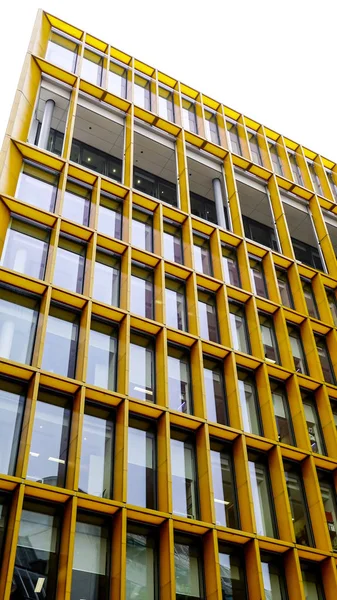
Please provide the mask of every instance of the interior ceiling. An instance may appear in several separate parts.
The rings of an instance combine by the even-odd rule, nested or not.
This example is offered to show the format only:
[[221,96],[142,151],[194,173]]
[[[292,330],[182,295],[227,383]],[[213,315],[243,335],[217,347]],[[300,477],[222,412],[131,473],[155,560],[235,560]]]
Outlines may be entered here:
[[242,214],[252,219],[272,228],[274,227],[273,219],[268,197],[266,193],[256,189],[237,180],[236,182]]
[[95,112],[78,105],[76,114],[73,138],[102,151],[112,156],[122,159],[124,150],[124,126],[100,115]]
[[55,104],[52,120],[51,127],[56,130],[64,133],[68,114],[69,100],[55,93],[48,90],[41,86],[39,98],[37,106],[36,117],[39,122],[43,122],[42,121],[45,105],[46,100],[50,99],[54,100]]
[[283,203],[284,208],[286,216],[288,227],[291,237],[295,238],[308,244],[315,247],[317,246],[317,242],[314,231],[312,223],[310,217],[308,213],[291,206],[287,203]]
[[175,153],[173,149],[152,140],[148,137],[135,132],[134,139],[134,166],[142,169],[173,183],[177,184],[177,177]]
[[190,158],[188,158],[187,161],[188,165],[189,181],[189,185],[190,191],[200,195],[213,201],[214,199],[213,195],[213,191],[212,180],[215,178],[219,178],[220,174],[219,172],[201,163]]

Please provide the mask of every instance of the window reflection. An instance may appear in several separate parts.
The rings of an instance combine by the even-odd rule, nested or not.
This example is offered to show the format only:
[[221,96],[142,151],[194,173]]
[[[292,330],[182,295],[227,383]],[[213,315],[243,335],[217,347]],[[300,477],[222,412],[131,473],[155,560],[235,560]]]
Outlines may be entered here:
[[305,417],[306,420],[309,438],[312,450],[315,452],[322,454],[326,454],[324,440],[318,413],[314,395],[312,395],[301,389],[301,394]]
[[287,273],[288,272],[278,269],[277,268],[276,273],[278,286],[281,298],[281,303],[285,306],[290,308],[294,308],[292,296]]
[[333,369],[331,362],[327,344],[326,340],[323,336],[315,335],[314,337],[319,358],[323,374],[324,380],[330,384],[335,385],[336,383],[335,377]]
[[105,498],[112,498],[113,471],[114,428],[114,417],[112,412],[107,408],[102,408],[88,402],[85,407],[83,422],[81,454],[79,485],[79,491]]
[[171,430],[171,459],[172,481],[172,491],[173,513],[182,516],[194,519],[199,517],[197,494],[198,496],[195,456],[194,440],[182,431],[176,430]]
[[321,575],[320,568],[316,563],[311,562],[301,561],[301,571],[303,587],[306,600],[325,600]]
[[271,380],[270,382],[271,388],[274,411],[279,441],[286,444],[295,445],[295,439],[290,415],[289,406],[286,390],[284,386],[280,382]]
[[217,422],[227,426],[228,423],[225,388],[223,373],[223,365],[210,358],[209,359],[204,357],[203,365],[204,383],[206,399],[207,417],[209,421]]
[[155,381],[154,377],[155,369],[155,364],[154,345],[151,338],[132,333],[130,341],[130,355],[129,378],[129,395],[133,397],[151,402],[155,402]]
[[239,124],[235,121],[227,117],[226,121],[226,125],[229,136],[230,147],[231,151],[239,155],[243,155],[240,138],[239,129]]
[[275,516],[275,512],[268,467],[264,457],[261,455],[250,452],[248,455],[248,463],[253,500],[257,534],[274,538],[278,537]]
[[259,312],[259,318],[262,340],[265,356],[265,358],[271,362],[280,363],[280,360],[275,332],[272,317],[264,313]]
[[219,336],[217,316],[215,295],[206,291],[199,289],[198,292],[198,301],[199,323],[201,337],[207,340],[219,343]]
[[219,559],[221,583],[222,600],[248,600],[246,585],[245,569],[243,553],[240,547],[232,546],[228,546],[221,543],[219,546]]
[[133,100],[135,104],[147,110],[151,110],[151,81],[135,72],[134,79],[134,96]]
[[159,94],[158,97],[158,111],[160,116],[165,119],[169,121],[174,122],[174,102],[173,91],[167,88],[162,85],[160,85],[158,89]]
[[182,97],[182,109],[183,127],[189,131],[193,133],[198,133],[196,114],[195,107],[195,103],[186,98]]
[[23,220],[18,218],[13,218],[7,231],[1,264],[5,267],[32,277],[40,279],[44,278],[48,252],[50,232],[48,228],[40,226],[30,221]]
[[36,407],[34,421],[32,439],[30,450],[27,479],[55,486],[64,487],[66,472],[69,440],[71,411],[70,412],[71,399],[66,396],[57,395],[49,391],[43,391],[39,396]]
[[195,600],[204,598],[204,585],[203,576],[202,553],[202,549],[200,541],[196,536],[184,536],[176,533],[174,537],[174,551],[175,573],[176,595],[176,600]]
[[157,565],[158,561],[157,542],[157,536],[155,530],[137,524],[129,523],[127,531],[126,564],[126,600],[156,600],[158,596],[158,588]]
[[220,141],[218,125],[217,120],[217,113],[213,113],[213,111],[207,110],[205,108],[204,113],[205,118],[204,121],[205,131],[205,135],[207,139],[215,144],[219,145]]
[[222,259],[224,275],[224,279],[225,283],[238,287],[241,287],[241,282],[236,250],[228,245],[222,245]]
[[123,98],[127,98],[127,79],[128,71],[124,64],[114,61],[110,60],[108,76],[108,91],[114,94]]
[[249,354],[250,352],[250,346],[247,326],[244,306],[230,301],[229,306],[229,317],[232,337],[232,341],[234,350],[235,350]]
[[322,470],[317,470],[320,488],[324,509],[325,517],[333,550],[337,553],[337,511],[336,490],[333,478],[329,473]]
[[101,233],[120,240],[122,236],[122,206],[121,199],[105,192],[106,193],[101,193],[100,202],[98,209],[98,215],[97,230]]
[[1,561],[4,547],[5,533],[7,528],[8,514],[9,508],[10,496],[5,493],[1,493],[0,496],[0,559]]
[[133,263],[131,273],[131,285],[130,308],[131,312],[150,319],[154,319],[154,301],[153,278],[153,272],[145,266]]
[[[4,379],[0,379],[0,412],[1,416],[0,425],[0,473],[11,475],[15,475],[16,462],[20,439],[25,401],[25,389],[21,384]],[[0,515],[1,513],[1,504],[0,506]]]
[[182,412],[192,414],[192,397],[190,377],[190,360],[188,351],[175,346],[168,346],[168,387],[170,408]]
[[238,372],[238,384],[244,431],[250,432],[259,435],[263,435],[260,417],[260,413],[255,382],[252,376],[250,376],[249,372],[239,369]]
[[30,364],[32,359],[32,355],[37,323],[39,303],[35,297],[30,295],[26,295],[21,291],[17,294],[13,288],[0,288],[0,357],[23,363]]
[[72,378],[75,376],[79,323],[78,314],[64,309],[55,304],[50,307],[47,325],[42,363],[42,368],[48,371]]
[[120,261],[119,257],[105,250],[98,248],[96,255],[96,259],[94,269],[93,298],[101,302],[114,306],[119,306],[120,267]]
[[78,45],[76,41],[60,34],[55,31],[52,31],[48,44],[45,58],[46,60],[55,64],[66,71],[75,72],[78,52]]
[[170,277],[166,277],[165,282],[165,297],[166,319],[166,325],[183,331],[187,331],[186,320],[186,309],[185,286],[185,282]]
[[268,294],[263,268],[261,261],[256,260],[251,258],[249,262],[250,263],[250,267],[252,286],[253,293],[264,298],[268,298]]
[[164,220],[164,258],[183,265],[183,258],[182,239],[181,228],[170,222]]
[[156,454],[155,431],[154,427],[150,421],[135,418],[130,418],[128,432],[128,488],[127,501],[129,504],[146,507],[152,509],[156,509]]
[[152,227],[152,214],[143,211],[133,210],[132,219],[132,245],[141,248],[150,252],[154,251],[153,250]]
[[198,235],[193,235],[194,262],[196,271],[212,276],[212,271],[211,258],[210,253],[209,240]]
[[311,527],[309,512],[301,473],[300,468],[296,463],[288,462],[284,462],[284,469],[287,488],[291,511],[296,543],[307,546],[314,546],[314,539]]
[[87,48],[85,48],[82,62],[81,77],[86,80],[96,85],[101,86],[102,82],[102,74],[104,58],[99,54],[90,50]]
[[23,170],[20,176],[16,192],[16,197],[21,200],[40,209],[53,212],[55,208],[55,204],[58,181],[58,173],[50,169],[44,167],[38,166],[34,163],[25,161],[23,165]]
[[262,574],[263,584],[266,600],[288,600],[288,595],[286,589],[286,585],[282,559],[277,555],[261,552],[261,558]]
[[67,178],[68,180],[64,196],[62,214],[63,218],[73,221],[82,225],[88,226],[89,224],[90,201],[91,197],[91,187],[85,187],[83,183],[80,184],[75,180]]
[[234,472],[232,457],[228,449],[219,442],[211,439],[211,464],[213,488],[215,512],[216,516],[216,524],[227,527],[239,528],[239,523],[236,498],[236,494]]
[[93,319],[91,324],[88,353],[87,376],[87,382],[100,387],[113,391],[116,387],[117,346],[117,331],[114,326],[107,322]]
[[308,374],[307,366],[305,356],[303,349],[302,341],[300,332],[298,328],[291,325],[287,324],[288,333],[290,341],[291,349],[292,354],[296,371],[304,374]]
[[307,307],[308,312],[311,317],[319,319],[319,315],[318,310],[316,303],[314,294],[312,288],[311,282],[302,278],[301,277],[301,281],[303,292],[305,299]]
[[62,287],[81,294],[83,292],[84,274],[86,247],[73,238],[64,235],[60,237],[56,255],[54,275],[53,281],[54,285]]

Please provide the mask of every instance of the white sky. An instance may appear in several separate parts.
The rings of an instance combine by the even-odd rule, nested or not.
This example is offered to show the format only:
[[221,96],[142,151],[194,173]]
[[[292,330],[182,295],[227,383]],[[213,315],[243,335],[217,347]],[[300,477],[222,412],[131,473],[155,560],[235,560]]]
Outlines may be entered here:
[[[42,8],[214,98],[313,150],[337,162],[337,90],[336,61],[337,39],[337,0],[213,0],[206,2],[199,0],[134,0],[98,2],[94,0],[45,0]],[[41,4],[33,0],[5,0],[1,9],[0,32],[0,136],[1,144],[37,11]]]

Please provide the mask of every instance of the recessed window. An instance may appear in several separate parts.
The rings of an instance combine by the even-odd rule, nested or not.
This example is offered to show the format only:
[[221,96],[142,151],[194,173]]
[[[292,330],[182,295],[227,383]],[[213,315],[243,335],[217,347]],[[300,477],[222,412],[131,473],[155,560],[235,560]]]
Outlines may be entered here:
[[225,389],[224,385],[223,368],[222,363],[218,363],[212,359],[204,357],[203,365],[204,381],[206,401],[207,417],[209,421],[217,422],[227,426],[228,423]]
[[130,308],[131,312],[150,319],[154,319],[154,296],[153,275],[153,271],[142,265],[140,267],[138,264],[134,263],[131,270],[131,287]]
[[120,269],[120,257],[99,248],[98,247],[94,269],[93,298],[101,302],[114,306],[119,306]]
[[31,363],[38,316],[39,302],[36,297],[30,295],[26,295],[21,291],[16,291],[15,288],[0,288],[0,357],[27,364]]
[[117,361],[117,343],[118,335],[116,327],[107,322],[93,319],[91,323],[88,353],[87,374],[86,381],[90,384],[104,388],[112,391],[116,389]]
[[337,327],[337,305],[335,291],[331,290],[326,290],[327,292],[327,297],[334,325]]
[[180,412],[192,414],[192,396],[190,370],[190,357],[188,351],[177,346],[168,346],[168,381],[169,403],[171,408]]
[[175,121],[174,114],[174,95],[173,91],[168,88],[164,87],[160,85],[158,89],[158,111],[160,116],[165,119],[169,121],[173,122]]
[[42,363],[42,369],[67,377],[74,378],[77,358],[77,350],[79,326],[79,316],[77,312],[68,310],[58,305],[51,305],[48,318]]
[[233,461],[230,451],[221,443],[215,440],[211,440],[210,452],[211,456],[211,465],[213,489],[215,514],[216,514],[216,525],[238,529],[239,524],[237,504]]
[[323,373],[324,380],[328,383],[335,385],[336,383],[335,376],[332,365],[326,341],[323,336],[316,335],[314,336],[315,340],[316,346],[320,361]]
[[114,416],[111,410],[107,407],[100,407],[94,404],[86,403],[83,418],[82,440],[80,464],[79,491],[92,495],[105,498],[112,498],[113,471],[114,431]]
[[51,169],[43,168],[35,163],[29,162],[24,162],[23,166],[23,170],[20,176],[16,192],[16,197],[21,200],[42,210],[53,212],[55,208],[55,204],[59,174]]
[[99,600],[99,598],[109,598],[109,593],[110,557],[111,553],[110,544],[111,521],[103,516],[94,514],[90,512],[78,511],[75,534],[71,597],[73,599]]
[[140,506],[152,509],[156,509],[157,505],[156,482],[156,439],[155,426],[149,421],[132,417],[129,419],[128,436],[128,473],[127,500],[128,504]]
[[248,454],[248,463],[253,500],[257,534],[274,538],[278,537],[274,505],[271,485],[267,460],[263,455],[250,452]]
[[328,472],[318,469],[317,471],[324,510],[327,525],[332,546],[334,552],[337,552],[337,515],[336,492],[333,476]]
[[314,294],[312,289],[312,285],[310,281],[305,279],[301,278],[301,281],[303,292],[305,299],[307,307],[308,312],[311,317],[319,319],[319,314]]
[[130,340],[130,354],[129,377],[129,395],[140,400],[146,400],[150,402],[155,402],[155,359],[154,344],[151,338],[132,333]]
[[262,573],[263,585],[266,599],[284,600],[288,600],[288,597],[286,583],[282,558],[278,555],[261,552],[261,559]]
[[226,245],[222,245],[222,260],[224,275],[224,280],[226,284],[229,284],[237,287],[241,287],[241,282],[236,250],[230,246]]
[[276,272],[277,282],[281,298],[281,303],[285,306],[290,308],[294,308],[293,300],[291,290],[287,273],[285,270],[277,269]]
[[267,139],[267,141],[274,171],[279,175],[284,176],[284,174],[282,162],[280,155],[280,150],[279,152],[280,145],[273,141],[274,140]]
[[69,442],[71,415],[71,397],[58,395],[48,390],[41,392],[37,401],[34,420],[32,438],[30,449],[27,475],[27,479],[33,481],[60,487],[65,487],[65,482]]
[[314,546],[314,539],[311,527],[309,511],[305,491],[300,467],[296,463],[290,462],[284,462],[284,469],[287,488],[291,511],[296,543],[307,546]]
[[248,600],[248,595],[246,583],[245,566],[244,555],[240,546],[228,546],[222,543],[219,543],[219,560],[221,584],[222,600]]
[[289,150],[288,151],[288,156],[294,181],[299,185],[303,186],[303,180],[296,153]]
[[276,424],[278,436],[278,440],[283,443],[291,445],[295,445],[295,440],[289,408],[289,404],[285,387],[282,383],[275,380],[270,380],[271,391]]
[[193,235],[194,262],[196,271],[212,276],[212,268],[210,250],[209,242],[208,238],[205,238],[198,235]]
[[271,316],[264,313],[259,312],[259,319],[263,346],[266,360],[270,362],[276,363],[280,363],[280,360],[277,343],[273,320]]
[[127,98],[127,81],[128,69],[121,63],[116,62],[110,59],[109,69],[108,74],[108,80],[107,84],[109,92],[123,98]]
[[325,455],[326,453],[323,434],[319,418],[314,395],[311,394],[301,389],[301,395],[304,411],[307,427],[310,442],[312,450],[317,453]]
[[319,565],[314,562],[305,561],[301,561],[301,572],[303,587],[306,600],[325,600],[325,596],[322,582],[321,571]]
[[145,250],[152,252],[153,250],[152,217],[152,214],[143,211],[133,210],[132,217],[132,245]]
[[232,341],[234,350],[235,350],[249,354],[250,352],[250,345],[247,325],[244,306],[233,302],[229,302],[229,318],[232,337]]
[[82,62],[81,77],[86,80],[96,85],[101,86],[102,80],[103,64],[104,60],[103,56],[92,51],[87,48],[85,48]]
[[[0,473],[11,475],[15,475],[16,464],[22,425],[26,391],[22,384],[4,379],[0,379],[0,408],[1,412],[0,429]],[[1,503],[0,505],[0,524],[1,522]],[[0,540],[1,538],[1,524],[0,526]]]
[[126,600],[142,599],[147,600],[156,600],[159,594],[158,585],[158,543],[156,529],[133,523],[128,523],[127,531],[126,552]]
[[262,262],[256,259],[250,258],[249,262],[250,266],[251,279],[252,283],[253,293],[264,298],[268,298],[268,293],[264,274]]
[[219,145],[220,141],[218,125],[217,120],[217,114],[209,110],[205,109],[204,112],[204,117],[205,135],[207,139],[215,144]]
[[89,226],[89,218],[91,194],[91,188],[85,187],[74,180],[68,180],[66,189],[64,195],[63,207],[62,214],[63,218],[73,221],[82,225]]
[[318,173],[317,166],[314,161],[307,159],[307,165],[309,170],[315,193],[323,196],[324,194],[323,193],[321,184],[320,179]]
[[219,343],[219,335],[216,305],[216,298],[214,294],[198,289],[198,305],[199,319],[200,333],[201,337],[207,340]]
[[202,547],[199,539],[195,536],[184,536],[176,533],[174,537],[174,551],[175,573],[176,600],[197,600],[205,598],[204,591],[203,566],[202,555]]
[[81,294],[83,292],[86,246],[70,236],[62,235],[59,240],[59,244],[57,248],[53,282],[54,285],[62,287]]
[[185,286],[185,282],[180,280],[169,277],[166,277],[165,282],[165,296],[166,318],[166,325],[184,331],[188,330],[187,329]]
[[325,169],[325,172],[328,179],[333,196],[334,200],[337,201],[337,191],[336,176],[334,171],[331,171],[327,169]]
[[308,374],[307,365],[303,348],[300,330],[296,327],[287,323],[288,332],[291,348],[292,356],[294,361],[295,369],[298,373]]
[[263,166],[263,163],[261,151],[259,144],[258,137],[259,139],[259,135],[257,132],[247,128],[247,132],[250,150],[253,162],[260,165],[261,166]]
[[199,518],[198,495],[198,490],[196,466],[194,438],[183,431],[177,430],[172,430],[170,443],[171,453],[172,487],[172,493],[173,513],[177,515],[193,519]]
[[66,71],[75,72],[78,52],[78,43],[74,40],[64,36],[55,31],[52,31],[49,39],[45,58],[46,60],[55,64]]
[[239,132],[239,125],[237,122],[227,118],[226,121],[227,130],[229,135],[230,147],[230,148],[232,152],[242,156],[243,155]]
[[187,130],[193,133],[198,133],[197,122],[196,116],[195,103],[189,99],[182,97],[182,109],[183,127]]
[[151,81],[148,79],[142,76],[135,72],[134,81],[134,103],[142,108],[151,111]]
[[182,236],[181,227],[176,225],[172,222],[164,221],[164,247],[163,252],[165,260],[169,260],[179,264],[183,264],[183,259]]
[[55,505],[25,500],[23,504],[17,546],[12,587],[18,598],[27,598],[27,591],[32,597],[48,598],[48,600],[54,600],[57,586],[58,562],[61,528],[61,505]]
[[120,240],[122,236],[122,204],[121,199],[106,193],[101,193],[100,202],[98,209],[98,219],[97,228],[98,232]]
[[7,529],[8,516],[9,508],[9,503],[11,498],[9,494],[5,493],[1,493],[0,496],[0,557],[1,559],[3,554],[5,534]]
[[252,375],[247,371],[239,369],[238,372],[238,380],[239,396],[242,415],[244,431],[250,432],[259,435],[263,435],[260,416],[260,412],[255,381]]
[[7,231],[1,264],[5,267],[32,277],[40,279],[44,279],[46,265],[49,245],[50,231],[48,228],[39,225],[30,221],[22,220],[18,218],[12,218],[10,225]]

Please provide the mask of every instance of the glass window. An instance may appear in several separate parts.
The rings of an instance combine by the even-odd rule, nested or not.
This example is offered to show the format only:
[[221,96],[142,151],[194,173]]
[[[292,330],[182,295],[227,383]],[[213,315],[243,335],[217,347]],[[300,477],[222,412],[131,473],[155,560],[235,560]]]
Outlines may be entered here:
[[[165,202],[174,206],[177,206],[177,195],[176,176],[170,171],[168,171],[168,167],[163,167],[162,174],[170,178],[170,181],[162,178],[156,175],[138,167],[134,167],[134,172],[133,185],[135,188],[143,193],[156,198],[162,202]],[[161,154],[160,149],[161,144],[155,143],[159,150],[154,149],[150,152],[158,152],[158,156]],[[165,158],[161,157],[160,160],[165,162]],[[174,153],[172,149],[172,159],[173,161]],[[157,166],[155,170],[159,170]]]
[[53,212],[55,208],[55,203],[57,191],[58,179],[58,172],[35,165],[37,163],[25,162],[23,164],[23,170],[20,175],[16,192],[16,197],[21,200],[40,209],[47,211]]
[[161,117],[169,121],[173,122],[175,121],[174,114],[174,98],[173,91],[168,88],[159,85],[158,92],[159,92],[158,99],[158,112]]
[[98,600],[109,597],[110,551],[110,535],[111,525],[109,520],[97,515],[90,513],[79,511],[77,517],[75,536],[72,577],[71,600]]
[[204,598],[203,568],[202,563],[202,550],[199,538],[194,536],[186,537],[176,533],[174,537],[174,551],[175,573],[176,595],[176,600],[195,600]]
[[314,542],[313,533],[311,529],[310,517],[300,468],[296,463],[288,462],[284,462],[284,469],[287,488],[291,511],[296,543],[307,546],[314,546]]
[[89,218],[91,194],[91,188],[84,187],[84,185],[78,183],[74,180],[68,180],[64,196],[63,207],[62,214],[63,218],[73,221],[82,225],[89,226]]
[[27,475],[28,480],[39,482],[60,487],[65,487],[65,482],[69,441],[71,414],[71,398],[59,395],[47,390],[41,392],[37,401],[34,420]]
[[150,252],[154,251],[153,250],[152,219],[152,214],[146,213],[142,211],[133,210],[132,217],[132,233],[131,237],[132,241],[132,245],[141,248]]
[[230,119],[226,119],[226,124],[229,135],[229,138],[231,151],[237,154],[242,156],[242,150],[239,133],[238,124],[237,122],[233,121]]
[[336,382],[330,358],[326,341],[323,336],[315,335],[314,338],[315,338],[316,346],[320,361],[323,373],[324,380],[329,383],[335,385]]
[[263,162],[261,152],[258,141],[258,134],[255,132],[247,128],[247,132],[250,149],[253,162],[254,162],[262,166],[263,166]]
[[5,493],[1,493],[0,496],[0,561],[2,558],[3,549],[4,545],[5,535],[7,529],[8,513],[9,506],[10,496]]
[[307,426],[311,447],[313,451],[322,454],[326,455],[324,440],[316,405],[314,396],[308,393],[301,389],[301,394],[302,400]]
[[[77,139],[73,139],[71,149],[70,160],[98,173],[115,180],[121,182],[123,172],[123,160],[120,158],[83,142]],[[113,138],[116,143],[114,147],[117,154],[121,155],[121,150],[118,149],[116,140],[119,136],[118,144],[122,141],[123,133],[123,126],[112,122],[96,114],[97,127],[101,127],[106,132],[105,135],[113,135]],[[84,115],[89,112],[87,109],[79,107],[78,114],[83,115],[78,118],[91,122],[92,117]],[[98,143],[98,138],[94,138],[93,143]],[[103,141],[100,141],[100,145],[103,145]],[[75,130],[79,132],[80,128]]]
[[79,318],[77,313],[68,311],[56,305],[51,305],[48,318],[42,363],[42,368],[48,371],[71,378],[75,378],[75,372],[77,353],[79,322]]
[[154,300],[153,277],[153,271],[142,265],[140,266],[133,262],[131,272],[131,285],[130,308],[131,312],[150,319],[154,319]]
[[133,524],[128,524],[127,534],[126,557],[126,600],[156,600],[158,597],[158,573],[157,564],[158,560],[157,543],[157,536],[155,532],[149,528]]
[[223,365],[218,363],[212,359],[204,357],[203,364],[204,382],[206,399],[207,417],[209,421],[217,422],[228,426],[228,421],[225,389],[223,373]]
[[58,559],[61,523],[59,507],[44,503],[32,502],[25,500],[23,506],[20,524],[11,592],[11,596],[21,600],[43,598],[50,600],[55,598],[58,569]]
[[6,236],[1,264],[5,267],[32,277],[40,279],[44,278],[49,245],[50,231],[48,228],[37,225],[37,224],[16,218],[12,218]]
[[301,571],[303,587],[306,600],[325,600],[321,576],[320,568],[316,563],[310,562],[301,561]]
[[255,383],[255,381],[249,372],[239,369],[238,372],[238,381],[239,395],[242,414],[243,425],[244,431],[250,432],[258,435],[262,435],[262,427],[261,423],[259,405]]
[[118,63],[110,59],[107,87],[109,92],[123,98],[127,98],[127,77],[128,71],[126,67],[122,63]]
[[271,391],[276,424],[278,435],[278,440],[283,443],[291,445],[296,445],[289,408],[288,400],[285,386],[281,383],[275,380],[270,380]]
[[156,449],[155,428],[151,422],[131,417],[129,421],[128,434],[128,475],[127,500],[128,504],[146,507],[152,509],[156,509],[157,505],[156,492]]
[[100,55],[86,48],[85,48],[82,62],[81,77],[86,80],[96,85],[101,86],[102,80],[103,60],[103,56]]
[[200,334],[202,338],[218,343],[219,343],[219,336],[217,316],[216,305],[216,299],[214,294],[198,289],[198,306],[199,320]]
[[[268,208],[269,200],[266,192],[265,194],[264,207],[264,211],[268,211],[268,215],[263,217],[269,221],[270,225],[267,225],[261,222],[255,220],[249,217],[244,214],[242,215],[244,228],[245,236],[259,244],[267,247],[278,252],[280,251],[272,218],[271,209]],[[252,187],[253,193],[253,197],[256,205],[257,198],[254,194],[254,190]],[[257,192],[258,196],[262,196],[260,192]],[[244,188],[249,187],[246,185],[241,186]],[[254,211],[253,206],[250,210]],[[245,211],[248,210],[246,205]]]
[[275,331],[272,317],[263,313],[259,312],[259,318],[262,340],[265,356],[266,359],[272,362],[280,363],[280,359],[278,349]]
[[197,134],[198,132],[196,116],[195,107],[195,103],[183,97],[182,100],[182,109],[183,127],[189,131]]
[[335,201],[337,201],[337,188],[335,176],[335,172],[327,169],[325,169],[325,172],[327,177],[329,181],[330,187]]
[[314,162],[307,159],[307,164],[311,177],[315,192],[320,195],[324,195],[322,189],[319,176],[317,172],[317,167]]
[[216,440],[211,440],[210,448],[213,489],[215,511],[216,517],[216,524],[227,527],[238,529],[239,524],[235,484],[234,470],[232,458],[231,454],[225,446]]
[[98,247],[96,255],[96,259],[94,269],[93,298],[101,302],[114,306],[119,306],[120,269],[120,258],[113,254]]
[[327,290],[327,297],[333,321],[335,326],[337,327],[337,304],[336,300],[335,291],[331,290]]
[[205,131],[205,135],[207,139],[215,144],[220,145],[220,140],[216,114],[210,111],[205,109],[204,111],[205,121],[204,119]]
[[39,303],[35,297],[29,295],[25,295],[22,291],[15,292],[13,288],[5,288],[0,288],[0,357],[27,364],[31,363],[37,323]]
[[195,267],[196,271],[212,276],[212,268],[210,251],[209,242],[208,238],[204,238],[198,235],[193,235],[193,243],[194,259]]
[[54,285],[71,290],[80,294],[83,292],[84,274],[86,247],[85,245],[68,236],[62,235],[59,240],[59,244],[57,249],[54,274],[53,281]]
[[311,317],[319,319],[319,315],[317,306],[313,292],[311,282],[307,280],[301,279],[301,282],[304,295],[306,302],[308,312]]
[[287,272],[283,270],[277,269],[276,272],[278,286],[281,298],[281,303],[285,306],[292,308],[294,308],[292,296],[288,278]]
[[91,324],[88,353],[87,374],[86,381],[90,384],[104,388],[112,391],[116,389],[117,361],[117,345],[118,333],[116,328],[108,322],[101,321],[93,319]]
[[248,332],[247,326],[244,306],[231,302],[229,304],[229,317],[232,337],[232,341],[234,350],[235,350],[249,354],[251,350],[250,349],[249,337]]
[[274,538],[278,536],[275,516],[275,512],[272,492],[268,466],[267,462],[264,456],[250,452],[248,452],[248,463],[252,493],[255,517],[257,534]]
[[252,286],[253,293],[264,298],[269,298],[263,269],[262,262],[254,259],[250,258],[249,263],[250,263],[250,267]]
[[336,490],[333,478],[330,473],[319,469],[317,471],[319,482],[322,499],[324,507],[325,516],[331,541],[333,550],[337,553],[337,517]]
[[172,481],[172,492],[173,512],[174,514],[193,519],[199,519],[197,478],[195,458],[195,451],[194,440],[182,431],[176,430],[171,430],[171,459]]
[[275,142],[269,139],[267,139],[270,154],[273,166],[274,171],[278,174],[282,176],[284,175],[281,158],[280,157],[278,151],[278,146],[277,142]]
[[300,330],[292,325],[287,324],[288,333],[290,341],[291,349],[292,354],[296,371],[304,374],[308,374],[307,366],[301,338]]
[[171,409],[186,413],[193,414],[192,403],[192,396],[190,374],[190,357],[188,351],[175,346],[168,346],[168,381],[169,403]]
[[296,184],[303,186],[303,180],[300,168],[297,161],[296,154],[288,150],[288,155],[294,180]]
[[180,280],[169,277],[166,277],[165,282],[165,296],[166,318],[166,325],[183,331],[187,331],[186,314],[185,282]]
[[146,400],[150,402],[155,402],[155,363],[154,344],[150,338],[132,333],[130,341],[130,355],[129,378],[129,395],[140,400]]
[[164,220],[164,247],[163,251],[165,260],[170,260],[179,264],[183,264],[183,254],[182,241],[181,228],[178,226],[170,222]]
[[106,193],[100,195],[100,203],[98,209],[98,216],[97,229],[99,233],[102,233],[117,239],[121,239],[122,235],[122,204],[121,199]]
[[134,81],[134,103],[142,108],[151,111],[151,81],[144,77],[136,73],[135,72]]
[[81,455],[80,464],[79,491],[104,498],[112,498],[113,470],[114,430],[114,416],[110,409],[99,407],[93,404],[86,403],[84,412],[83,421]]
[[226,245],[222,245],[222,259],[224,275],[224,280],[226,284],[229,284],[237,287],[241,287],[241,282],[236,250],[230,246]]
[[337,402],[334,400],[336,399],[329,398],[332,412],[333,419],[335,424],[337,430]]
[[248,600],[243,553],[240,547],[231,546],[227,546],[221,543],[219,546],[219,560],[222,596],[222,600]]
[[[1,416],[0,425],[0,473],[11,475],[15,475],[16,462],[21,434],[22,425],[25,402],[25,388],[20,384],[4,379],[0,379],[0,412]],[[1,504],[0,506],[0,540],[1,538]]]
[[78,44],[73,40],[63,36],[52,30],[48,44],[45,58],[47,61],[55,64],[66,71],[75,72],[78,50]]
[[261,560],[263,584],[266,600],[288,600],[288,595],[286,589],[286,584],[282,559],[278,555],[261,552]]

